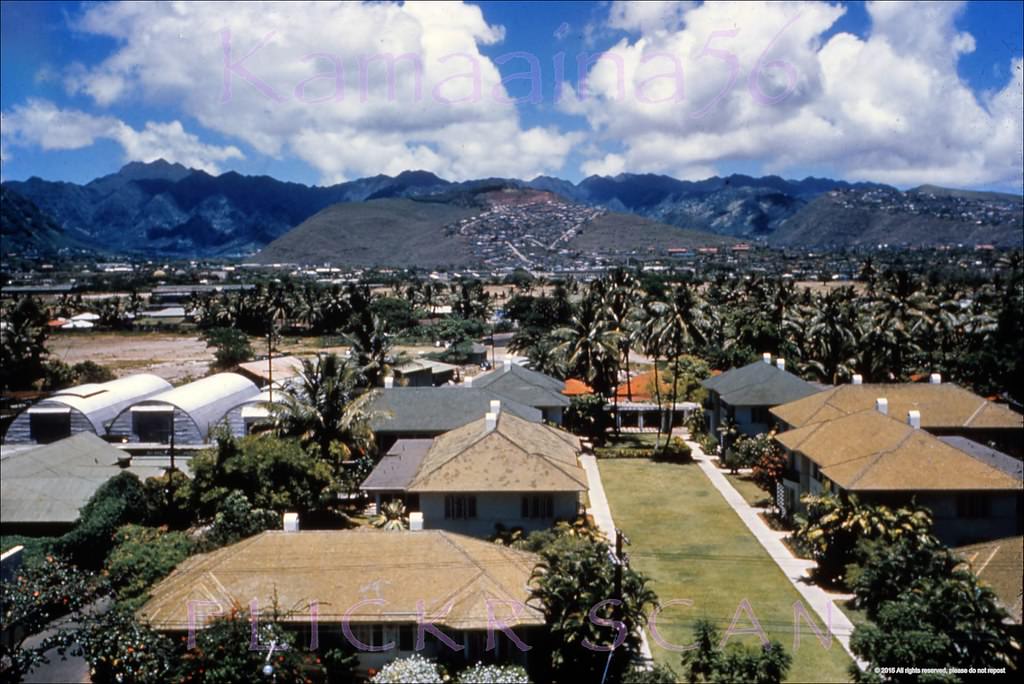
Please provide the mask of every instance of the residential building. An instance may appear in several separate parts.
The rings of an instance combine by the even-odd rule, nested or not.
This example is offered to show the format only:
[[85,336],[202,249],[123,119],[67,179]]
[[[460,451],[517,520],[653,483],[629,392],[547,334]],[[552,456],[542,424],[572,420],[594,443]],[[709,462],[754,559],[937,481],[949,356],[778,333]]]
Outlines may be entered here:
[[434,387],[444,385],[454,380],[458,366],[428,359],[417,358],[394,368],[395,386],[404,387]]
[[563,381],[514,363],[510,359],[506,359],[501,367],[474,377],[466,379],[463,386],[484,389],[498,395],[503,401],[508,400],[540,410],[545,421],[558,425],[562,424],[564,409],[570,405],[570,399],[561,392],[565,386]]
[[211,429],[222,421],[229,410],[249,400],[256,400],[261,392],[254,383],[239,374],[231,373],[219,373],[156,395],[125,408],[112,422],[109,433],[128,442],[137,443],[196,445],[205,443],[209,440]]
[[49,535],[61,534],[72,528],[79,517],[79,512],[101,485],[121,472],[132,472],[141,479],[161,475],[165,469],[162,462],[149,459],[143,464],[91,432],[83,431],[59,441],[10,454],[6,452],[0,460],[0,529],[6,534]]
[[701,384],[709,392],[705,405],[709,432],[714,435],[722,424],[731,423],[743,434],[752,436],[768,432],[772,426],[771,408],[810,396],[821,391],[822,387],[805,381],[785,369],[785,361],[780,358],[773,363],[771,355],[766,353],[761,360],[720,374],[704,380]]
[[[215,551],[186,559],[172,574],[153,587],[150,600],[137,612],[138,619],[159,631],[181,638],[217,615],[225,615],[236,606],[250,608],[254,602],[265,615],[274,604],[291,610],[277,622],[300,633],[300,642],[307,646],[315,628],[319,648],[325,651],[344,643],[357,652],[361,669],[378,668],[392,660],[414,653],[419,620],[432,623],[464,650],[444,653],[448,647],[427,631],[423,657],[457,657],[469,664],[482,660],[525,663],[529,653],[521,650],[495,626],[498,620],[509,626],[526,645],[538,644],[544,620],[542,611],[529,601],[530,576],[539,558],[533,554],[442,530],[383,531],[362,529],[319,531],[269,531]],[[494,633],[496,649],[487,651],[488,629]]]
[[1022,483],[1019,467],[1015,472],[1014,459],[1004,454],[995,457],[991,452],[980,455],[959,449],[921,428],[922,415],[913,410],[902,420],[876,409],[865,410],[813,423],[777,435],[776,439],[788,455],[789,465],[778,493],[778,503],[786,515],[804,510],[800,496],[831,491],[840,495],[855,494],[863,500],[894,507],[914,502],[932,509],[936,534],[947,544],[956,545],[1020,534]]
[[277,356],[270,359],[264,359],[242,363],[238,365],[236,372],[254,383],[261,388],[265,388],[272,382],[276,384],[288,384],[297,379],[302,371],[302,359],[294,356]]
[[574,519],[582,510],[581,494],[587,489],[586,475],[579,463],[579,439],[560,429],[522,419],[505,410],[498,401],[483,419],[473,421],[431,440],[404,440],[397,442],[363,483],[363,489],[374,496],[379,504],[389,498],[402,498],[410,510],[422,513],[424,528],[446,530],[477,536],[490,536],[498,526],[534,530],[550,526],[556,519]]
[[[653,371],[647,371],[630,378],[616,387],[614,400],[609,406],[618,429],[635,427],[640,429],[658,427],[663,431],[669,431],[669,407],[671,403],[671,384],[665,379],[664,374]],[[674,427],[678,427],[684,424],[687,418],[699,405],[693,402],[677,401],[674,406],[671,419]]]
[[539,423],[543,418],[540,410],[506,399],[493,391],[461,385],[449,387],[429,388],[387,388],[377,390],[367,407],[370,423],[380,449],[385,452],[399,439],[428,439],[438,436],[472,421],[482,419],[493,401],[501,401],[504,410],[530,422]]
[[936,436],[960,436],[982,444],[992,444],[1002,451],[1019,457],[1024,455],[1024,416],[1003,405],[994,403],[954,384],[943,382],[938,374],[932,374],[928,383],[861,384],[858,376],[854,376],[854,383],[837,386],[796,401],[775,407],[771,412],[783,430],[796,428],[873,408],[878,398],[884,398],[890,415],[904,418],[911,409],[918,411],[921,418],[921,428]]
[[87,432],[101,436],[107,434],[110,423],[127,407],[171,389],[170,383],[152,374],[138,374],[103,383],[92,383],[60,390],[22,412],[9,426],[5,439],[6,444],[45,444],[57,441],[78,433]]
[[1022,597],[1024,593],[1024,536],[1014,536],[956,548],[952,550],[967,562],[980,581],[994,591],[1000,604],[1009,613],[1009,621],[1013,624],[1016,637],[1020,639],[1022,635]]

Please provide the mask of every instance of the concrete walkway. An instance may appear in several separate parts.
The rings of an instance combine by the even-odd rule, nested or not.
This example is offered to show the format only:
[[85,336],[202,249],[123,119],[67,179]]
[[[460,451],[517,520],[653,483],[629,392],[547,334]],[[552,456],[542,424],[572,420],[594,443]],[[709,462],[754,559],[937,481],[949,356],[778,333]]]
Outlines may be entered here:
[[[587,475],[589,505],[587,512],[593,519],[601,532],[605,534],[611,544],[615,543],[615,526],[603,486],[596,458],[593,454],[580,454],[580,461]],[[645,669],[649,669],[653,664],[653,657],[645,631],[641,629],[641,655]]]
[[685,440],[692,450],[695,461],[727,502],[733,509],[799,593],[806,607],[813,610],[843,648],[863,671],[868,664],[857,659],[850,649],[850,639],[854,626],[847,616],[835,605],[834,600],[845,600],[849,595],[830,594],[809,581],[809,572],[816,562],[797,558],[792,554],[782,541],[787,533],[771,529],[758,514],[766,509],[755,508],[748,504],[719,469],[715,466],[697,443]]

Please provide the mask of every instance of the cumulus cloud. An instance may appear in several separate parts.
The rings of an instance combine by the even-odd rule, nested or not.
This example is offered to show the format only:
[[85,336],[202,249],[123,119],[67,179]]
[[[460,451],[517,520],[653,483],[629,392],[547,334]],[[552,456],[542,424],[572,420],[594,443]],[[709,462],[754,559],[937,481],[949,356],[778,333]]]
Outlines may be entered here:
[[261,153],[276,156],[294,154],[318,170],[326,181],[419,167],[454,179],[494,174],[523,176],[560,170],[577,136],[564,135],[554,128],[523,128],[494,62],[481,54],[480,47],[502,41],[504,29],[487,24],[479,7],[459,2],[355,3],[297,2],[260,4],[198,3],[89,4],[77,28],[114,39],[118,48],[101,63],[69,72],[66,81],[69,91],[89,96],[99,105],[115,105],[141,98],[150,103],[172,102],[206,128],[246,143]]
[[113,116],[96,116],[82,111],[62,109],[47,100],[31,99],[25,104],[16,106],[3,115],[2,137],[5,159],[9,159],[6,151],[13,146],[37,146],[44,150],[71,150],[90,146],[99,139],[114,140],[124,149],[124,159],[149,162],[161,158],[213,173],[219,173],[218,163],[244,157],[236,146],[219,146],[202,143],[196,135],[187,132],[178,120],[165,123],[147,122],[143,130],[137,130]]
[[844,177],[910,185],[920,183],[1020,187],[1023,173],[1020,142],[1024,130],[1019,59],[1013,66],[1015,76],[999,92],[976,94],[957,76],[957,60],[974,49],[974,37],[955,28],[963,4],[946,2],[926,3],[876,2],[866,5],[872,26],[866,38],[840,33],[823,38],[846,9],[822,2],[705,3],[697,7],[641,8],[631,15],[629,6],[613,6],[608,20],[611,26],[638,31],[640,37],[620,40],[589,72],[585,90],[562,103],[564,111],[584,114],[596,136],[621,146],[622,154],[596,155],[582,164],[583,172],[621,168],[693,177],[715,172],[724,161],[758,161],[767,172],[779,173],[811,167],[828,169]]

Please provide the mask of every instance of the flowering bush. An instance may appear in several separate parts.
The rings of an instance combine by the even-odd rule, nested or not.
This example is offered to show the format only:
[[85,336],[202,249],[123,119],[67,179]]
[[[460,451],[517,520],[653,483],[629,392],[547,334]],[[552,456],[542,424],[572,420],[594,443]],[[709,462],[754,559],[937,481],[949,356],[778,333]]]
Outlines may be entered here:
[[386,665],[370,680],[376,684],[443,684],[444,680],[435,663],[422,657],[417,653],[409,657],[396,660]]
[[480,662],[460,672],[456,680],[460,684],[529,684],[530,681],[526,671],[522,667],[513,665],[487,665]]

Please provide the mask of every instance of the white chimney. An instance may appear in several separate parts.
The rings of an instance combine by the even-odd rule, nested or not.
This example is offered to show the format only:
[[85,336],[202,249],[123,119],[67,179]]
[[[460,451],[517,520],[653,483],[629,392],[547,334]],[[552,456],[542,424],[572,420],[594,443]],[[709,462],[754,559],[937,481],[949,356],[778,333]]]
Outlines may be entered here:
[[485,413],[485,432],[491,432],[496,429],[498,417],[496,413],[490,412]]
[[767,364],[771,364],[771,354],[767,352],[766,352],[762,354],[762,358],[763,362]]
[[464,383],[463,383],[465,387],[472,387],[473,381],[473,377],[471,376],[467,376],[464,381]]
[[888,415],[888,402],[887,398],[876,398],[875,407],[878,412],[884,415]]
[[424,527],[424,516],[422,512],[415,511],[417,512],[410,512],[408,516],[409,526],[409,531],[422,531]]
[[852,385],[863,385],[863,376],[860,374],[854,374],[852,377]]
[[779,358],[777,359],[776,360],[776,365],[779,370],[785,370],[785,361],[783,358]]
[[909,410],[907,416],[907,424],[915,429],[920,429],[921,425],[921,416],[920,411],[916,410]]
[[283,530],[286,532],[299,532],[299,518],[298,513],[292,512],[287,512],[283,514]]
[[501,400],[490,400],[490,412],[496,415],[500,414],[501,408]]
[[384,388],[394,388],[394,376],[384,376]]
[[508,371],[512,368],[513,362],[511,358],[505,358],[504,361],[504,371]]
[[942,380],[942,377],[940,373],[931,373],[929,380],[930,384],[941,384]]

